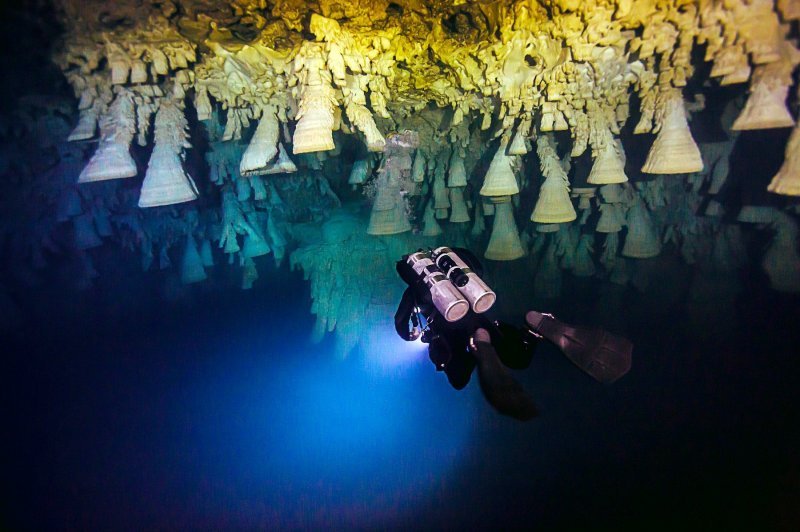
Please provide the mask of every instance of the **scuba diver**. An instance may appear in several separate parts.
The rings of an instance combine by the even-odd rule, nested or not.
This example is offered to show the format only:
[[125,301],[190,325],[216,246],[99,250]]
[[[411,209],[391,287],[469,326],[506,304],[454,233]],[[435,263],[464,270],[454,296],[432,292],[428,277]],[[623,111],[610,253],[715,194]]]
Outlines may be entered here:
[[496,293],[481,279],[482,267],[480,262],[468,249],[440,247],[404,255],[396,264],[397,273],[408,284],[395,315],[395,327],[399,336],[407,341],[421,340],[429,345],[429,356],[438,371],[444,371],[451,385],[460,390],[466,386],[476,365],[481,389],[488,402],[501,413],[522,420],[529,420],[539,413],[533,401],[506,368],[523,369],[528,368],[539,339],[544,338],[555,344],[568,359],[599,382],[611,383],[627,373],[631,365],[632,343],[626,339],[597,328],[576,327],[559,321],[550,314],[530,310],[525,316],[526,326],[521,328],[487,318],[485,314],[496,302]]

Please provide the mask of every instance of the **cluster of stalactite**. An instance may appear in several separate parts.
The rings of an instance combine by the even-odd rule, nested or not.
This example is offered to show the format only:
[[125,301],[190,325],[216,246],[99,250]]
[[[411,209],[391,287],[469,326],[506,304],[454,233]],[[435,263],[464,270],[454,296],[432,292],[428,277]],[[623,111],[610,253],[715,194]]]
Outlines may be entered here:
[[[752,0],[721,1],[537,0],[455,2],[436,0],[330,0],[124,1],[115,3],[57,0],[65,34],[53,57],[75,92],[78,116],[68,104],[50,119],[70,122],[69,143],[57,142],[56,163],[31,174],[57,176],[30,193],[52,209],[54,223],[72,222],[73,246],[87,280],[95,274],[86,250],[112,238],[139,252],[145,267],[167,267],[179,248],[181,278],[188,283],[202,280],[220,252],[240,266],[245,289],[259,276],[254,258],[271,253],[279,264],[287,249],[300,245],[294,263],[308,271],[331,267],[334,253],[371,253],[388,242],[468,244],[492,261],[531,260],[538,294],[557,296],[561,273],[605,277],[622,285],[635,279],[636,261],[657,256],[664,247],[677,250],[686,261],[709,270],[731,271],[743,263],[742,227],[770,227],[776,234],[762,261],[775,289],[800,292],[795,199],[800,193],[800,132],[792,131],[779,172],[763,177],[769,189],[733,203],[721,199],[739,131],[795,127],[793,75],[800,58],[796,42],[800,2]],[[346,224],[349,245],[320,244],[293,236],[292,224],[312,220],[320,225],[337,209],[348,186],[370,198],[370,215],[352,214],[362,225]],[[738,86],[742,95],[720,116],[726,139],[696,143],[690,125],[719,86]],[[40,261],[44,229],[22,241],[17,257]],[[319,330],[336,328],[335,313],[314,288]],[[633,166],[626,155],[635,134],[652,138],[647,156]],[[331,257],[322,262],[301,251],[315,245]],[[375,295],[367,290],[343,308],[359,307]]]

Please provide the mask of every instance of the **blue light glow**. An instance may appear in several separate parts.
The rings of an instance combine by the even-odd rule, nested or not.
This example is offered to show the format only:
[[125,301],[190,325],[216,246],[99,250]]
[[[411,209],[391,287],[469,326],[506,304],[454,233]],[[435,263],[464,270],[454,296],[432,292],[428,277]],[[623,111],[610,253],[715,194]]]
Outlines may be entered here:
[[[208,459],[217,478],[225,478],[233,486],[248,486],[246,494],[278,515],[283,526],[380,525],[383,518],[388,524],[401,517],[397,512],[412,512],[456,465],[469,433],[471,411],[427,360],[427,344],[400,341],[393,331],[384,331],[381,348],[366,355],[355,353],[345,360],[335,361],[326,349],[305,348],[305,352],[294,352],[277,362],[264,357],[262,367],[252,366],[226,372],[217,382],[218,389],[204,391],[216,397],[211,410],[200,413],[198,424],[204,426],[200,448],[212,450]],[[230,502],[225,495],[219,505],[242,504],[241,496]]]

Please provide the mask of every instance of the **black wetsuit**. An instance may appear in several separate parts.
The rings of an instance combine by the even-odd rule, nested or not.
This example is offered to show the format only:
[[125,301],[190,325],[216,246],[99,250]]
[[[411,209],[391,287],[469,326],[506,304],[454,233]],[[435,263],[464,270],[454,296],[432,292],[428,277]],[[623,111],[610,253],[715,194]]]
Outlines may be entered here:
[[[433,304],[429,289],[404,259],[397,262],[396,269],[401,278],[409,285],[403,295],[395,315],[395,327],[399,336],[405,340],[410,341],[409,321],[414,313],[414,308],[418,307],[428,323],[431,331],[423,340],[430,344],[429,351],[430,357],[437,369],[445,372],[449,381],[454,388],[461,389],[468,383],[476,364],[475,357],[469,352],[468,345],[469,339],[477,328],[483,328],[490,332],[494,344],[502,361],[510,367],[527,367],[531,360],[533,339],[528,340],[523,346],[522,335],[517,328],[490,321],[485,314],[478,314],[471,310],[462,318],[455,322],[448,322],[438,311]],[[452,248],[477,276],[482,276],[483,270],[480,262],[470,251],[463,248]]]

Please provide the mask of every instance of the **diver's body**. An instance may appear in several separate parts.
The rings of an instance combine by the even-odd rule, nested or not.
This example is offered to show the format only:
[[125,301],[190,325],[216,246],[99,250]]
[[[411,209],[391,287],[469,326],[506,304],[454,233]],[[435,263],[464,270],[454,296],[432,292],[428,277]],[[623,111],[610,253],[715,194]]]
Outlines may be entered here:
[[[468,384],[474,369],[478,364],[481,388],[489,401],[503,413],[519,419],[529,419],[537,413],[533,402],[507,370],[503,362],[514,367],[528,367],[537,338],[532,336],[524,344],[516,328],[491,321],[483,314],[478,314],[471,310],[462,318],[454,322],[447,321],[438,311],[432,302],[430,292],[405,260],[397,261],[397,270],[402,279],[409,285],[402,297],[395,316],[395,328],[400,337],[408,341],[416,339],[411,333],[410,321],[423,330],[423,341],[429,344],[429,355],[437,370],[444,371],[451,385],[460,390]],[[462,248],[452,248],[479,276],[483,273],[480,263],[471,252]],[[507,360],[501,361],[492,342],[503,345],[502,352]]]
[[[454,321],[447,321],[433,303],[430,290],[405,257],[396,263],[397,272],[408,285],[402,297],[395,316],[395,327],[399,336],[409,342],[422,336],[422,341],[429,344],[429,355],[438,371],[444,371],[453,388],[463,389],[469,381],[473,370],[478,367],[480,386],[489,403],[502,413],[521,420],[528,420],[538,413],[532,400],[506,368],[527,368],[539,338],[545,337],[552,342],[576,365],[600,382],[612,382],[626,373],[630,367],[632,344],[627,340],[602,330],[576,327],[560,322],[549,314],[531,311],[526,314],[526,328],[521,329],[503,323],[490,321],[485,314],[478,314],[471,309],[462,317]],[[483,273],[480,261],[468,250],[461,248],[451,248],[478,277]]]

